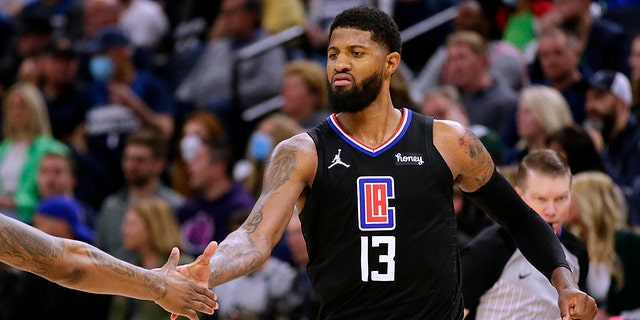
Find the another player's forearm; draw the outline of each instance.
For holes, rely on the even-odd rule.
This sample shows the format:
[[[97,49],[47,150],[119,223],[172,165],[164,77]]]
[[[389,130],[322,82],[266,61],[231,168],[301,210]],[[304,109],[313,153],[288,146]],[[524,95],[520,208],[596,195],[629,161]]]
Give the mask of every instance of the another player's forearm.
[[[252,272],[259,268],[266,260],[269,256],[271,248],[267,243],[261,240],[253,240],[247,232],[243,229],[239,229],[228,236],[219,246],[215,254],[211,260],[211,273],[209,281],[209,287],[213,287]]]
[[[0,260],[16,268],[36,274],[56,283],[75,289],[97,293],[118,294],[141,299],[156,300],[166,293],[166,283],[162,277],[151,272],[116,259],[94,247],[83,242],[53,237],[23,223],[0,214]]]
[[[145,300],[158,300],[167,294],[168,286],[166,280],[159,274],[117,259],[109,255],[95,247],[82,242],[72,241],[66,246],[62,257],[67,261],[73,261],[68,263],[67,271],[57,279],[50,279],[58,284],[75,289],[96,293],[107,294],[115,294]]]

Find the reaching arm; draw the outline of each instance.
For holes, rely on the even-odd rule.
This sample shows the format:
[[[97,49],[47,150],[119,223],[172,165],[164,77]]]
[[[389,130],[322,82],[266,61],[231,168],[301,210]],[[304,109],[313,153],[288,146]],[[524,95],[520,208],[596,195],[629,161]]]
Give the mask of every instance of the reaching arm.
[[[300,134],[280,143],[274,150],[266,167],[263,188],[261,194],[250,215],[241,227],[232,233],[221,243],[210,261],[210,270],[209,287],[213,287],[233,279],[255,271],[268,257],[272,249],[279,240],[289,222],[296,204],[301,207],[303,192],[310,185],[315,174],[317,163],[317,156],[314,143],[307,134]],[[186,266],[187,271],[180,271],[201,282],[204,275],[206,265],[200,257],[196,262]]]
[[[156,272],[138,267],[117,259],[88,244],[78,241],[53,237],[18,221],[0,214],[0,260],[16,268],[36,274],[65,287],[93,293],[122,295],[133,298],[154,301],[168,311],[186,316],[193,320],[197,319],[196,311],[212,314],[214,306],[214,295],[206,287],[189,281],[175,270],[179,256],[178,250],[174,249],[168,263]]]
[[[451,169],[453,177],[462,191],[484,211],[509,231],[523,254],[531,264],[548,278],[559,293],[559,304],[563,317],[576,316],[576,319],[592,319],[597,311],[594,300],[579,290],[573,278],[558,238],[548,224],[522,200],[507,181],[497,172],[489,154],[480,141],[466,128],[456,123],[447,121],[434,121],[434,143]],[[458,143],[451,143],[452,139]]]

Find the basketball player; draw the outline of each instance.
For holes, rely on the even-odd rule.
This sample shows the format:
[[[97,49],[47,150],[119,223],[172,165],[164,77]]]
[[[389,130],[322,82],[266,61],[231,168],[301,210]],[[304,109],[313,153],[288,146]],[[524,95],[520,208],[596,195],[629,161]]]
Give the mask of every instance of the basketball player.
[[[283,233],[292,214],[298,210],[310,258],[307,269],[320,304],[319,319],[462,319],[463,311],[460,278],[460,264],[455,238],[456,226],[452,204],[453,183],[509,230],[524,254],[553,283],[559,295],[559,307],[564,318],[593,319],[597,311],[594,300],[578,289],[557,238],[550,227],[529,207],[524,203],[505,179],[496,172],[490,156],[479,140],[465,127],[454,122],[434,120],[392,105],[389,90],[391,77],[400,63],[401,41],[398,27],[390,17],[377,9],[359,7],[346,10],[336,17],[330,29],[327,69],[331,103],[336,113],[313,130],[284,141],[275,148],[267,167],[263,191],[251,214],[243,226],[225,239],[207,266],[208,255],[204,255],[181,271],[198,279],[210,272],[210,287],[251,272],[263,263]]]
[[[153,271],[134,266],[111,256],[86,243],[62,238],[53,237],[12,218],[0,214],[0,261],[13,267],[39,275],[62,286],[88,292],[106,294],[115,294],[143,300],[152,300],[169,312],[185,316],[192,320],[198,320],[197,311],[212,314],[217,307],[214,294],[204,286],[192,282],[176,271],[176,265],[179,259],[178,249],[173,250],[166,264],[161,269]]]

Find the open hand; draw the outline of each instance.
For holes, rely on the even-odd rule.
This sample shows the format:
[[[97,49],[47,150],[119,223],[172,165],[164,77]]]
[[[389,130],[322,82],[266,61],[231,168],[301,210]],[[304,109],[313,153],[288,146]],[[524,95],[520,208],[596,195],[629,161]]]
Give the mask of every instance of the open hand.
[[[209,278],[211,273],[210,261],[217,248],[217,242],[211,242],[204,250],[202,254],[192,263],[180,266],[177,267],[177,271],[188,279],[202,286],[208,287]],[[219,308],[214,294],[214,311]],[[175,313],[171,315],[171,319],[174,320],[179,316]]]
[[[174,247],[168,260],[162,268],[153,270],[163,275],[165,283],[164,293],[155,302],[167,311],[172,312],[172,319],[177,318],[179,314],[193,320],[198,320],[197,312],[201,312],[212,315],[217,306],[215,294],[209,290],[206,285],[192,281],[178,272],[177,265],[180,255],[179,250]]]

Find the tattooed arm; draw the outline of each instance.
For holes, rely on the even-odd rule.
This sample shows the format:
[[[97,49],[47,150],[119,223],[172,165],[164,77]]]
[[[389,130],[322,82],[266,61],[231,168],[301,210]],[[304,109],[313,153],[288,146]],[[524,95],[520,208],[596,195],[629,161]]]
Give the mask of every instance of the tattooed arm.
[[[495,166],[489,154],[480,141],[470,130],[454,122],[442,121],[434,121],[434,143],[449,166],[458,185],[479,207],[497,222],[507,229],[528,261],[549,279],[558,292],[558,305],[561,311],[562,319],[593,319],[598,312],[594,299],[579,290],[574,279],[557,236],[544,220],[524,202],[507,181],[494,170]]]
[[[201,281],[206,273],[209,278],[209,287],[214,287],[225,282],[252,272],[259,268],[269,256],[272,249],[280,239],[291,218],[295,204],[299,208],[304,207],[304,191],[311,184],[316,171],[317,163],[317,156],[314,143],[305,132],[282,142],[274,149],[266,167],[262,192],[245,223],[238,229],[230,234],[221,243],[210,261],[210,268],[204,269],[203,254],[193,263],[180,268],[182,273]]]
[[[493,173],[495,166],[490,155],[481,142],[469,129],[456,122],[450,121],[441,121],[435,120],[433,129],[434,143],[448,165],[458,186],[465,192],[473,192],[488,182]]]
[[[138,267],[117,259],[90,245],[82,242],[54,237],[14,219],[0,214],[0,260],[10,266],[36,274],[65,287],[88,292],[104,294],[115,294],[145,300],[153,300],[168,311],[186,316],[193,320],[197,319],[196,311],[212,314],[215,302],[214,294],[205,287],[189,281],[175,270],[180,254],[175,248],[166,265],[156,272]]]

